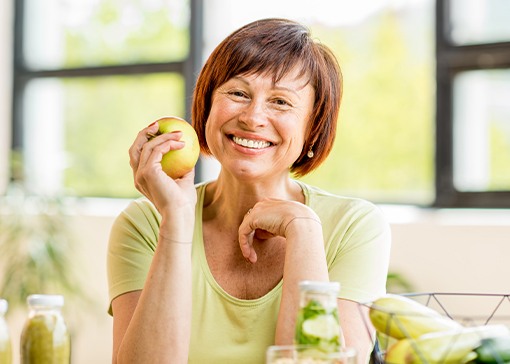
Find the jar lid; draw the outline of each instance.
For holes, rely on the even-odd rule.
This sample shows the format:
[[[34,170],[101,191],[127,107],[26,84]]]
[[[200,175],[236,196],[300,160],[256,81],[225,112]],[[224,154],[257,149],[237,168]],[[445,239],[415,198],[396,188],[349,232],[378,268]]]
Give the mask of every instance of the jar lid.
[[[28,296],[27,301],[28,305],[33,306],[47,306],[62,307],[64,304],[64,297],[61,295],[55,295],[37,294],[33,294]]]
[[[0,315],[2,315],[6,313],[8,309],[8,302],[4,299],[0,299]]]
[[[340,283],[338,282],[332,282],[314,281],[307,280],[299,282],[299,286],[300,290],[319,291],[336,292],[337,294],[340,290]]]

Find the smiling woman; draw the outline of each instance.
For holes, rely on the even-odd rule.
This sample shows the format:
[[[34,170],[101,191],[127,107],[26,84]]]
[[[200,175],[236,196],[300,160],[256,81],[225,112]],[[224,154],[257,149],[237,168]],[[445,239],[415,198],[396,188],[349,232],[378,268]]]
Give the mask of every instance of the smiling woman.
[[[165,153],[182,147],[176,133],[162,134],[148,141],[146,136],[157,132],[157,125],[152,124],[138,132],[130,149],[130,158],[136,187],[145,197],[132,202],[118,218],[112,228],[108,253],[110,308],[114,321],[114,362],[165,361],[169,358],[178,363],[264,362],[265,350],[272,345],[292,344],[299,305],[299,283],[304,280],[342,282],[342,291],[333,297],[333,304],[338,308],[345,343],[355,348],[364,362],[373,348],[357,302],[371,300],[384,293],[390,250],[389,228],[379,209],[367,201],[337,196],[291,178],[291,174],[304,175],[321,165],[332,148],[342,93],[342,78],[337,60],[325,45],[316,41],[306,27],[294,20],[268,18],[250,23],[233,32],[213,51],[198,77],[192,103],[192,122],[197,132],[202,152],[219,161],[221,168],[217,179],[194,185],[193,171],[173,180],[161,170],[160,161]]]

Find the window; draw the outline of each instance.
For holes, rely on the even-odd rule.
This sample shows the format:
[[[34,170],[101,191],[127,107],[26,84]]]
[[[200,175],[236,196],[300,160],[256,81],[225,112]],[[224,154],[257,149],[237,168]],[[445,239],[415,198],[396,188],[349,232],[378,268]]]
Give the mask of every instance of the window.
[[[436,206],[453,207],[510,207],[510,102],[510,24],[507,19],[510,12],[510,2],[503,0],[437,0],[437,94],[436,193]]]
[[[135,136],[136,132],[157,118],[166,115],[188,116],[188,105],[193,76],[200,65],[201,58],[197,47],[201,26],[199,0],[158,0],[148,1],[134,0],[122,1],[114,0],[79,2],[67,0],[21,0],[15,1],[16,27],[15,32],[14,111],[13,148],[23,153],[25,183],[30,190],[39,193],[65,192],[76,196],[134,197],[137,193],[133,186],[127,151]]]
[[[171,114],[188,118],[193,84],[204,59],[227,34],[247,22],[264,17],[288,17],[305,23],[315,36],[333,49],[343,69],[345,90],[335,145],[327,162],[303,180],[336,193],[366,198],[377,203],[399,203],[444,207],[510,207],[510,104],[510,27],[506,17],[510,6],[507,0],[393,0],[345,2],[323,0],[320,6],[307,0],[261,0],[251,3],[228,0],[100,0],[85,2],[66,0],[14,0],[16,13],[13,128],[13,148],[23,152],[26,184],[40,193],[62,192],[78,196],[130,198],[139,195],[133,186],[127,151],[137,131],[158,117]],[[197,180],[213,178],[218,169],[208,158],[198,163]],[[436,22],[436,51],[434,55],[434,18]]]

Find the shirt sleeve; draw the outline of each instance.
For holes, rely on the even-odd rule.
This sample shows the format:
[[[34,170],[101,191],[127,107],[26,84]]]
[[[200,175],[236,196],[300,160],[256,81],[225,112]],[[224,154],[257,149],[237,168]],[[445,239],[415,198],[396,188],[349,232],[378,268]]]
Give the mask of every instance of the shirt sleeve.
[[[110,305],[108,311],[112,315],[111,301],[116,297],[124,293],[142,289],[144,285],[157,243],[157,233],[159,225],[159,217],[156,210],[148,201],[141,199],[132,202],[116,219],[112,226],[110,234],[107,255],[107,270]]]
[[[357,201],[355,207],[351,206],[348,213],[344,213],[342,217],[337,217],[337,224],[328,242],[329,250],[328,254],[330,258],[328,262],[331,281],[341,282],[340,298],[361,302],[369,302],[384,294],[386,290],[386,283],[390,256],[391,240],[391,233],[389,225],[379,208],[367,201]]]

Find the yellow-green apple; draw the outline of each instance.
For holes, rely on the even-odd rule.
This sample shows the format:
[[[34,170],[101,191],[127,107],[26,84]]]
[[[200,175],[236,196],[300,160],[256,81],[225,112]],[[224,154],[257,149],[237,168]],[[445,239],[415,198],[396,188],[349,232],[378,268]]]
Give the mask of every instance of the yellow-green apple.
[[[182,137],[179,139],[185,143],[184,148],[177,150],[172,150],[163,155],[161,162],[163,171],[169,176],[174,179],[181,177],[193,169],[199,157],[200,149],[197,135],[193,127],[186,120],[173,116],[158,118],[158,135],[171,132],[178,131],[182,131]]]

